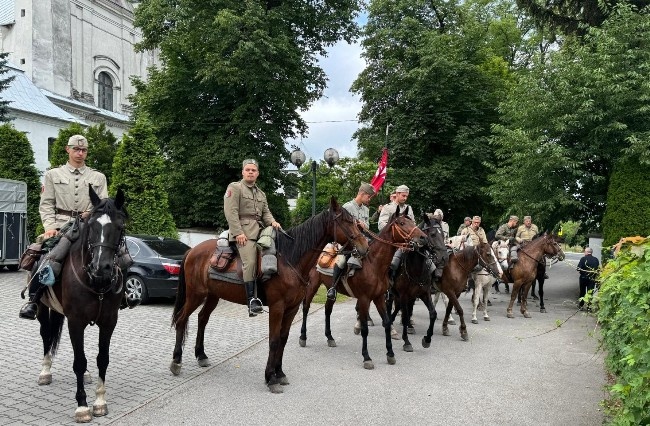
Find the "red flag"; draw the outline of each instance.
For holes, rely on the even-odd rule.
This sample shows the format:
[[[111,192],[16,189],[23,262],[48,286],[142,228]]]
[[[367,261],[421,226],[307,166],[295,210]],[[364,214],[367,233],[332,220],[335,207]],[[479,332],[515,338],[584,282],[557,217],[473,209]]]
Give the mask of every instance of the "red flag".
[[[388,156],[388,148],[383,148],[381,159],[378,163],[378,168],[375,174],[370,183],[374,188],[376,193],[378,193],[383,185],[385,181],[386,177]]]

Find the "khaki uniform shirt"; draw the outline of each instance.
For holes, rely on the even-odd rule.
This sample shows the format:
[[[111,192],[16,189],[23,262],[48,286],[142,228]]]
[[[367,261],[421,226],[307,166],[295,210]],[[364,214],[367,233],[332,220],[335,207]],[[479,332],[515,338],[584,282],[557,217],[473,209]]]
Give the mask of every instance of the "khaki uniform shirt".
[[[516,235],[517,241],[521,242],[526,241],[531,241],[535,235],[539,234],[538,228],[535,224],[531,224],[529,228],[524,225],[518,227]]]
[[[275,220],[269,209],[265,193],[254,184],[249,187],[242,178],[241,181],[232,183],[228,185],[227,190],[224,196],[224,212],[229,228],[229,240],[234,242],[237,235],[244,234],[248,239],[257,240],[262,226],[270,226]]]
[[[355,200],[351,200],[343,205],[342,207],[350,213],[354,218],[366,225],[366,229],[369,229],[369,211],[368,207],[362,204],[360,207]]]
[[[397,208],[397,203],[391,202],[383,207],[379,217],[378,224],[378,230],[381,231],[387,224],[391,216],[396,212]],[[407,215],[411,220],[415,221],[415,220],[412,208],[409,208],[409,214]],[[407,207],[411,207],[407,205],[409,204],[405,204],[400,206],[400,211],[402,211]]]
[[[457,231],[457,234],[455,235],[459,236],[461,235],[463,230],[467,227],[463,222],[459,227]]]
[[[479,246],[481,242],[487,243],[487,238],[485,232],[481,226],[475,232],[470,225],[461,231],[461,235],[469,235],[472,240],[474,246]]]
[[[517,230],[517,228],[510,228],[507,223],[501,225],[498,229],[495,234],[495,239],[500,240],[510,240],[510,239],[515,237]]]
[[[108,197],[106,178],[104,174],[84,165],[77,170],[68,163],[62,166],[48,170],[44,177],[44,184],[42,189],[39,210],[41,218],[45,231],[59,229],[71,219],[71,215],[57,213],[57,209],[75,212],[84,212],[92,210],[88,187],[90,183],[100,199]]]

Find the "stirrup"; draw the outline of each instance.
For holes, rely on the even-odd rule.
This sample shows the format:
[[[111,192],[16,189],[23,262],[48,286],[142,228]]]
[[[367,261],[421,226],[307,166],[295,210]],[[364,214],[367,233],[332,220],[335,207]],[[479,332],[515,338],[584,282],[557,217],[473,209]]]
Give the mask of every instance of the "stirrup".
[[[337,292],[335,288],[336,287],[332,287],[328,289],[326,295],[327,299],[332,301],[336,301],[337,296]]]
[[[249,315],[252,314],[259,314],[263,312],[263,308],[262,305],[261,300],[257,298],[250,298],[248,301]]]

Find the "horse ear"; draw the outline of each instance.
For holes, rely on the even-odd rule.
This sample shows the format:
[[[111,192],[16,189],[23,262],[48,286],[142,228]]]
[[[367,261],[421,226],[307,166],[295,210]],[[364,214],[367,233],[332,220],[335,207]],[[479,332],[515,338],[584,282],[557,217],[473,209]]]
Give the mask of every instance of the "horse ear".
[[[125,197],[124,192],[120,187],[115,198],[115,205],[118,210],[121,210],[123,206],[125,201]]]
[[[90,183],[88,184],[89,188],[89,196],[93,207],[97,206],[100,202],[101,200],[97,194],[94,190],[91,184]]]
[[[330,200],[330,210],[334,212],[338,211],[339,207],[336,197],[332,196]]]
[[[428,215],[429,214],[423,213],[423,219],[426,224],[430,226],[431,225],[431,221]]]

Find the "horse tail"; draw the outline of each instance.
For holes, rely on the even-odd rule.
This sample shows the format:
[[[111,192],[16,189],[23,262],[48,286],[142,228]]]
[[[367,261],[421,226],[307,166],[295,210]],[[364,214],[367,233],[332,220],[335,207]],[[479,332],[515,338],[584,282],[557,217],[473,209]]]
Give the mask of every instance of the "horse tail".
[[[50,310],[50,315],[49,332],[50,336],[49,343],[49,348],[44,348],[47,355],[48,350],[52,357],[56,355],[62,332],[62,328],[64,323],[65,317],[54,310]]]
[[[175,303],[173,311],[172,320],[172,326],[175,326],[179,318],[180,313],[185,305],[186,299],[186,290],[185,267],[186,255],[181,262],[180,266],[179,279],[176,296]]]

